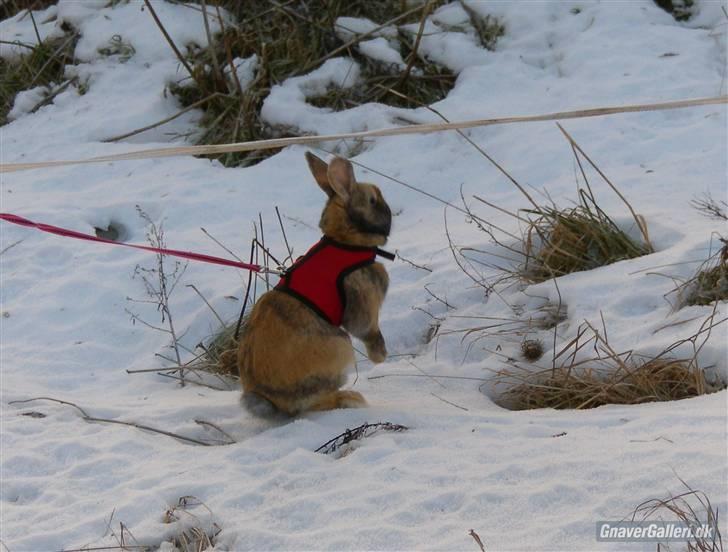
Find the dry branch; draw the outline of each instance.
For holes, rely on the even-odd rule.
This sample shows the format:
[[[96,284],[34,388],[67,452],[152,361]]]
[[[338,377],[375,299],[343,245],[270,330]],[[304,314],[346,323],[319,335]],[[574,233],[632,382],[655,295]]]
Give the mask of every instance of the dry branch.
[[[50,401],[73,407],[81,414],[81,418],[88,422],[93,422],[106,423],[130,426],[139,429],[168,436],[179,440],[203,446],[211,446],[211,444],[192,438],[152,427],[134,422],[130,422],[96,417],[89,415],[83,408],[72,402],[62,400],[49,397],[36,397],[31,399],[11,401],[7,404],[21,404],[41,400]]]
[[[325,454],[330,454],[334,452],[350,442],[372,436],[379,431],[401,432],[410,429],[406,426],[389,422],[380,422],[371,424],[366,423],[353,429],[348,429],[344,432],[328,441],[316,449],[315,452],[319,452]]]

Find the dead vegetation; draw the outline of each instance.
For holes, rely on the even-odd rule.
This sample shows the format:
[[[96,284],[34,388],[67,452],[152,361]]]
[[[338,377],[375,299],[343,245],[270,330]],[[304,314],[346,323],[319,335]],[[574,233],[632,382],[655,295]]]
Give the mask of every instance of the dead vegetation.
[[[141,300],[128,299],[136,303],[145,303],[155,305],[162,318],[163,327],[147,321],[137,313],[126,310],[134,323],[139,323],[155,331],[161,331],[169,336],[172,355],[157,353],[158,357],[170,365],[165,367],[131,370],[127,370],[127,374],[154,374],[177,381],[182,386],[190,384],[221,391],[236,389],[238,376],[237,359],[238,343],[241,332],[245,331],[246,315],[261,293],[270,290],[277,280],[277,274],[293,262],[293,252],[289,245],[286,231],[280,211],[275,207],[277,220],[282,236],[286,254],[276,257],[265,243],[264,219],[261,213],[252,226],[253,237],[247,263],[259,265],[263,268],[260,272],[247,271],[247,284],[242,298],[240,315],[237,321],[225,320],[215,309],[195,285],[186,283],[185,288],[190,289],[202,300],[219,324],[217,329],[193,347],[183,345],[182,338],[187,331],[181,333],[174,328],[170,296],[178,288],[186,266],[176,262],[172,267],[166,264],[166,255],[158,252],[155,266],[150,268],[136,267],[135,276],[140,276],[149,299]],[[160,224],[156,224],[141,210],[140,214],[148,227],[148,241],[153,247],[164,246],[164,234]],[[237,254],[203,228],[202,232],[237,261],[244,262]],[[237,296],[227,298],[237,300]],[[211,425],[199,421],[203,425]]]
[[[675,308],[697,305],[704,306],[720,301],[728,301],[728,239],[720,235],[715,235],[720,246],[715,251],[712,238],[710,250],[714,251],[708,257],[687,280],[679,281],[674,290],[668,294],[677,297],[673,302]],[[728,220],[728,215],[726,210],[728,206],[725,201],[715,201],[710,194],[705,194],[691,201],[691,206],[708,218],[724,222]]]
[[[507,367],[496,372],[495,385],[506,388],[496,400],[500,405],[513,410],[544,408],[567,409],[585,409],[611,404],[636,404],[684,399],[715,392],[726,388],[726,382],[716,375],[708,379],[705,369],[698,364],[698,354],[709,338],[713,328],[726,320],[715,321],[715,309],[694,335],[673,344],[657,355],[647,356],[637,354],[633,351],[617,352],[609,344],[606,327],[600,331],[586,321],[579,327],[576,336],[558,351],[554,349],[551,365],[535,371],[529,366],[524,366],[513,360],[507,363]],[[671,353],[686,343],[692,346],[693,354],[689,357],[676,357]],[[587,354],[591,347],[593,353]]]
[[[536,209],[526,209],[522,211],[528,216],[528,222],[525,228],[523,245],[525,261],[520,268],[520,277],[528,283],[537,283],[568,274],[602,267],[619,261],[638,257],[652,252],[650,247],[633,239],[623,230],[600,208],[595,198],[582,188],[579,192],[579,202],[577,206],[563,209],[553,206],[540,206]]]
[[[208,30],[208,48],[189,48],[186,54],[179,53],[180,62],[188,69],[189,77],[169,87],[185,106],[200,107],[204,113],[200,123],[204,130],[196,142],[207,144],[228,143],[288,136],[301,133],[298,129],[270,127],[261,117],[261,108],[272,87],[290,78],[308,73],[335,56],[346,56],[356,61],[361,67],[360,79],[353,85],[343,88],[331,87],[322,95],[307,98],[310,104],[337,110],[343,110],[370,102],[379,102],[398,107],[415,107],[420,104],[429,104],[444,98],[454,84],[455,75],[421,55],[418,50],[425,19],[434,9],[447,2],[440,0],[414,3],[359,0],[333,0],[322,2],[256,0],[244,3],[227,0],[199,0],[199,10]],[[400,67],[368,57],[359,47],[360,42],[382,37],[399,51],[406,66]],[[502,25],[493,18],[483,19],[470,10],[472,25],[482,42],[492,49],[503,30]],[[228,153],[216,157],[226,166],[251,165],[279,151],[264,151]],[[365,18],[373,22],[374,29],[357,33],[336,22],[341,16]],[[245,59],[254,66],[251,82],[241,83],[234,68]],[[220,25],[222,32],[217,36],[209,31],[212,20]],[[234,17],[235,24],[224,18],[221,8]],[[418,31],[404,25],[420,23]]]
[[[189,134],[199,144],[219,144],[282,137],[301,133],[300,129],[270,126],[261,118],[261,108],[272,87],[290,78],[307,74],[331,58],[345,56],[355,61],[361,69],[359,77],[352,86],[328,88],[322,95],[307,97],[309,104],[335,110],[342,110],[373,102],[408,108],[431,104],[445,97],[454,84],[456,76],[421,53],[420,48],[426,21],[436,26],[439,32],[461,32],[475,35],[483,47],[493,49],[505,30],[503,24],[494,17],[480,15],[465,2],[460,2],[468,15],[468,21],[454,28],[426,19],[447,0],[430,0],[412,3],[403,1],[333,0],[322,2],[259,0],[240,2],[229,0],[202,0],[186,5],[191,17],[202,18],[209,46],[203,48],[196,44],[175,44],[149,0],[144,0],[144,8],[154,20],[187,76],[169,86],[169,91],[180,99],[183,109],[175,115],[119,136],[110,137],[106,141],[118,141],[162,125],[193,109],[202,109],[201,131]],[[2,81],[0,122],[4,122],[18,92],[39,85],[49,86],[45,102],[33,109],[52,101],[56,94],[74,83],[82,94],[86,84],[62,80],[66,63],[71,63],[76,39],[61,42],[52,40],[34,45],[23,45],[29,50],[20,63],[0,61]],[[244,166],[253,164],[280,151],[274,149],[214,155],[226,166]],[[361,43],[375,39],[383,40],[401,55],[402,64],[381,61],[366,52]],[[99,53],[117,57],[122,63],[134,55],[134,47],[115,36]],[[11,0],[5,4],[8,16],[23,10],[32,18],[32,9],[42,9],[52,3],[45,0]],[[348,29],[339,17],[365,18],[371,26],[370,30]],[[238,69],[244,66],[248,77],[242,78]]]
[[[173,524],[177,529],[171,538],[166,539],[165,543],[170,543],[177,552],[201,552],[214,549],[216,539],[222,529],[213,519],[212,511],[204,503],[194,496],[184,496],[179,498],[177,504],[171,507],[164,513],[162,521],[166,524]]]
[[[505,173],[522,193],[531,205],[514,214],[475,195],[475,199],[488,206],[509,215],[520,224],[521,242],[514,245],[506,243],[516,235],[495,227],[479,226],[505,254],[523,260],[512,267],[498,267],[503,275],[498,281],[515,280],[529,284],[538,283],[571,273],[590,270],[624,260],[634,258],[654,252],[644,218],[637,214],[631,204],[605,174],[561,125],[557,125],[570,144],[582,181],[577,183],[577,197],[574,207],[560,208],[552,201],[540,204],[509,174]],[[598,201],[586,172],[583,161],[587,162],[624,204],[629,212],[642,239],[633,238],[607,214]]]
[[[380,422],[376,423],[365,423],[353,429],[347,429],[342,433],[328,441],[314,451],[325,454],[337,453],[339,458],[348,455],[352,450],[352,443],[359,440],[370,437],[377,433],[382,431],[393,432],[402,432],[410,429],[406,426],[389,422]]]
[[[95,551],[124,552],[153,552],[161,550],[180,552],[202,552],[215,549],[217,538],[222,529],[216,521],[213,513],[207,505],[195,496],[187,495],[179,498],[176,503],[168,508],[162,516],[161,521],[164,525],[168,525],[169,529],[164,537],[160,537],[158,542],[154,543],[142,544],[123,521],[118,522],[118,530],[114,518],[117,510],[112,511],[107,523],[106,531],[101,537],[102,541],[115,544],[95,546],[88,544],[78,548],[64,548],[63,552],[86,552]]]
[[[15,43],[24,51],[17,59],[9,60],[0,58],[0,126],[9,123],[8,115],[12,109],[18,93],[38,87],[44,87],[38,101],[28,111],[32,113],[51,102],[59,94],[78,81],[74,78],[65,79],[65,67],[75,63],[74,54],[78,34],[67,24],[64,28],[66,35],[41,41],[38,34],[35,44]],[[28,12],[28,18],[33,16]]]
[[[679,284],[672,293],[677,296],[676,307],[681,308],[687,306],[699,305],[703,306],[728,300],[728,240],[722,237],[718,237],[721,247],[699,266],[695,273],[687,280]]]
[[[647,500],[637,506],[631,515],[631,522],[659,521],[670,522],[676,522],[683,527],[692,528],[692,536],[679,544],[681,550],[686,550],[690,552],[723,552],[723,543],[719,525],[719,517],[718,508],[713,506],[708,496],[703,491],[695,490],[678,476],[678,478],[686,490],[678,495],[671,495],[665,498]],[[669,543],[657,543],[657,550],[667,552],[671,550]]]
[[[12,17],[23,11],[36,10],[36,11],[45,9],[50,6],[56,4],[58,0],[3,0],[0,4],[0,20]]]

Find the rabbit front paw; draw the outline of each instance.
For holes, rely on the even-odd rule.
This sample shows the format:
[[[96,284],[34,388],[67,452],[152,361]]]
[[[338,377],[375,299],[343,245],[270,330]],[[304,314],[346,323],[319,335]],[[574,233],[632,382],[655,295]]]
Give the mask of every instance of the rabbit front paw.
[[[376,333],[366,339],[365,343],[368,357],[373,363],[381,363],[387,358],[387,351],[385,342],[381,332],[377,331]]]

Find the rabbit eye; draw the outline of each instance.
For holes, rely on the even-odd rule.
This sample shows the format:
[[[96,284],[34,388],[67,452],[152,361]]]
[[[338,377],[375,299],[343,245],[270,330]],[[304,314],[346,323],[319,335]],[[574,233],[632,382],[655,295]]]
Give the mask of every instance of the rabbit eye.
[[[370,205],[374,206],[376,204],[376,200],[373,196],[369,198],[369,201]]]

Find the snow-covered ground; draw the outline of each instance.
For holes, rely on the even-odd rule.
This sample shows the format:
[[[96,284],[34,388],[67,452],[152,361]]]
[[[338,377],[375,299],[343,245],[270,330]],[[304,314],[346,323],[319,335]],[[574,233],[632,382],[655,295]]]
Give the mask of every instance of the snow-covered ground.
[[[387,265],[392,283],[380,320],[391,358],[377,367],[362,359],[349,383],[368,398],[370,408],[308,415],[289,422],[255,420],[239,406],[239,392],[184,386],[152,374],[128,375],[126,370],[163,366],[156,353],[168,354],[168,336],[131,322],[127,308],[156,323],[155,307],[126,301],[145,296],[134,266],[153,266],[153,255],[70,240],[0,223],[2,477],[0,540],[12,552],[115,546],[124,523],[126,543],[156,545],[180,532],[191,518],[164,524],[164,513],[183,496],[193,495],[208,507],[190,510],[204,522],[220,525],[216,550],[326,549],[397,549],[478,550],[468,530],[475,529],[488,550],[568,550],[653,549],[653,545],[596,543],[595,521],[623,519],[642,501],[684,491],[678,476],[710,497],[727,532],[726,392],[678,402],[606,407],[585,411],[507,411],[496,405],[475,380],[385,376],[399,374],[488,378],[503,365],[498,354],[517,355],[519,338],[494,336],[475,343],[447,330],[475,324],[461,316],[512,316],[511,303],[528,317],[557,292],[552,283],[503,290],[488,297],[455,265],[446,239],[442,204],[388,180],[357,169],[359,179],[378,183],[396,215],[389,248],[432,272],[399,261]],[[452,121],[726,95],[726,2],[696,0],[697,14],[681,24],[649,1],[469,2],[476,11],[501,18],[507,31],[493,52],[482,49],[472,34],[442,31],[468,20],[458,2],[439,9],[428,23],[420,50],[459,73],[455,89],[435,107]],[[672,308],[663,297],[675,284],[654,272],[685,278],[709,255],[712,232],[726,233],[725,224],[704,217],[688,205],[697,193],[726,198],[727,146],[725,105],[565,121],[565,127],[645,217],[656,251],[653,255],[558,279],[568,318],[558,329],[557,349],[569,342],[584,319],[600,325],[602,313],[613,348],[650,354],[696,332],[711,307]],[[169,247],[227,256],[200,228],[238,252],[246,252],[258,212],[264,217],[266,242],[284,251],[274,207],[280,207],[295,254],[303,253],[319,236],[316,226],[324,198],[307,170],[302,147],[291,147],[252,168],[228,169],[208,160],[185,157],[100,164],[2,174],[0,210],[87,233],[112,222],[125,226],[129,243],[144,243],[147,229],[135,206],[164,226]],[[71,87],[33,114],[27,114],[39,91],[20,96],[11,123],[0,129],[2,163],[84,158],[164,145],[196,128],[197,111],[119,144],[101,141],[163,119],[181,108],[164,87],[185,75],[140,2],[64,1],[35,16],[42,37],[55,35],[62,20],[81,30],[77,65],[66,70],[88,85],[84,96]],[[457,204],[475,194],[512,211],[528,206],[514,186],[456,133],[377,138],[354,160]],[[575,165],[571,150],[553,122],[476,128],[467,133],[524,184],[547,192],[561,206],[575,199]],[[333,59],[316,72],[274,88],[263,112],[269,122],[321,134],[392,126],[402,118],[416,122],[436,121],[433,113],[368,104],[339,114],[305,104],[307,95],[357,76],[348,59]],[[219,323],[187,283],[195,285],[226,320],[236,318],[247,275],[232,269],[192,263],[169,305],[189,349],[216,331]],[[228,446],[201,447],[127,426],[86,423],[72,407],[50,402],[9,403],[37,396],[78,403],[92,416],[137,422],[210,442],[221,435],[194,420],[214,423],[238,441]],[[336,434],[365,422],[389,421],[410,426],[409,432],[377,434],[340,459],[312,452]],[[182,5],[154,2],[177,44],[206,43],[201,14]],[[488,238],[456,210],[447,209],[447,225],[455,243],[488,250]],[[720,326],[698,358],[719,377],[728,378],[725,326]],[[32,21],[19,17],[0,23],[1,40],[34,42]],[[619,198],[593,179],[602,206],[629,229],[630,220]],[[99,54],[116,34],[135,49],[129,60]],[[483,206],[476,213],[500,226],[516,230],[509,216]],[[367,48],[398,63],[385,35]],[[424,310],[443,320],[438,340],[424,342],[433,319]],[[548,342],[545,360],[551,357],[552,333],[535,334]],[[0,56],[16,56],[13,46],[0,45]],[[455,307],[449,311],[427,289]],[[255,71],[256,60],[247,60],[245,72]],[[722,302],[716,320],[727,314]]]

